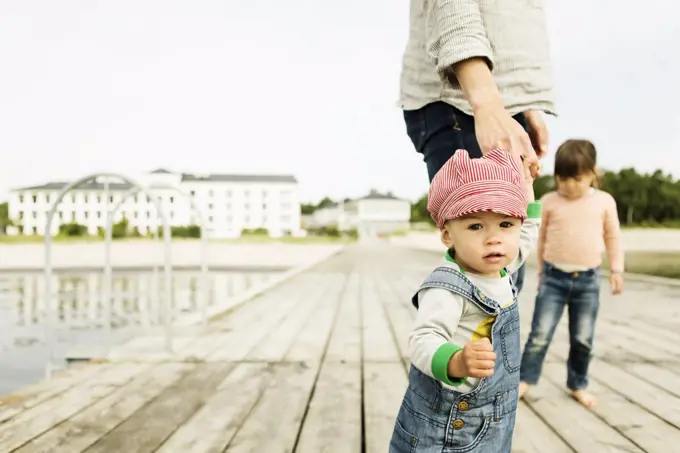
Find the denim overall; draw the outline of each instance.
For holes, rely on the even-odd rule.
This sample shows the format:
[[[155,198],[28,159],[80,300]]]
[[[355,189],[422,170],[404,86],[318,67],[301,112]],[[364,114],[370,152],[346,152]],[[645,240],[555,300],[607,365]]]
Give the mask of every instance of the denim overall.
[[[465,393],[451,390],[411,365],[408,385],[398,414],[389,448],[389,453],[510,453],[518,400],[519,371],[521,358],[520,349],[519,317],[517,305],[517,291],[513,284],[514,303],[502,309],[499,303],[486,297],[460,271],[447,267],[439,267],[427,278],[413,297],[412,302],[418,308],[418,294],[423,289],[436,287],[445,289],[461,296],[473,303],[487,314],[496,316],[492,329],[491,343],[497,356],[493,376],[481,379],[475,390]]]

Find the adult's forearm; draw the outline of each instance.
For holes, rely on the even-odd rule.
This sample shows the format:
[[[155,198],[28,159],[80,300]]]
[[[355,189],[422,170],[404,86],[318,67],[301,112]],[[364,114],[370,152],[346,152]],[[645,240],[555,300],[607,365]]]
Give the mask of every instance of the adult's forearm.
[[[474,112],[482,108],[490,106],[503,106],[503,102],[489,67],[483,58],[473,58],[456,63],[449,72],[449,79],[452,84],[458,83],[462,89],[465,96]]]

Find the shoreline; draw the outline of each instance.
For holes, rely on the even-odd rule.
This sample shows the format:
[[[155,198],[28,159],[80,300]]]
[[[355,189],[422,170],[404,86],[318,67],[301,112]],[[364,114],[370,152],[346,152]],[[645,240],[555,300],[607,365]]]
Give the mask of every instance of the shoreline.
[[[286,270],[312,261],[344,248],[347,244],[335,243],[288,244],[284,243],[245,243],[241,244],[214,242],[208,242],[205,252],[208,268],[213,270],[224,269],[242,270],[255,269],[269,269]],[[131,241],[129,242],[112,242],[110,249],[110,261],[113,269],[148,269],[165,265],[165,246],[154,241]],[[102,243],[53,243],[51,250],[51,262],[54,273],[72,269],[98,270],[104,267],[106,249]],[[43,271],[45,264],[45,248],[42,243],[22,244],[0,244],[0,272],[20,272]],[[189,268],[200,268],[202,261],[200,241],[178,241],[170,244],[170,261],[174,269]]]

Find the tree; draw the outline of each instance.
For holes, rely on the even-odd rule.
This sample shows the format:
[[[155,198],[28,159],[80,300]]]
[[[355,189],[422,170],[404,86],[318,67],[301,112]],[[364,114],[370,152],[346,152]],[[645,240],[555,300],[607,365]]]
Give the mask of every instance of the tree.
[[[304,215],[310,215],[314,213],[317,207],[313,204],[302,204],[301,207],[301,214]]]
[[[6,202],[4,203],[0,203],[0,234],[6,234],[7,227],[13,225],[9,217],[8,203]]]
[[[619,217],[623,225],[664,226],[680,226],[680,180],[676,180],[670,175],[658,170],[650,174],[639,173],[633,168],[625,168],[617,172],[605,171],[599,180],[600,188],[612,195],[616,202]],[[555,183],[553,175],[542,175],[534,180],[534,190],[536,199],[540,199],[547,193],[555,190]],[[427,208],[427,195],[423,195],[411,208],[412,222],[431,222]]]
[[[325,197],[317,204],[316,209],[321,209],[332,206],[336,203],[331,199],[327,197]]]
[[[434,223],[427,208],[428,195],[426,194],[419,198],[416,203],[411,205],[411,222],[417,223],[426,222],[433,224]]]

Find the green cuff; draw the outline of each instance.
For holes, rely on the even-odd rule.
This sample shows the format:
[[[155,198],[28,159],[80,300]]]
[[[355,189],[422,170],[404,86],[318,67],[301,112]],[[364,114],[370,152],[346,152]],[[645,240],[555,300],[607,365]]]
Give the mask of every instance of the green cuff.
[[[528,218],[540,218],[542,214],[542,205],[540,201],[536,201],[528,204],[527,215]]]
[[[467,378],[451,378],[448,373],[448,366],[451,359],[455,353],[463,349],[462,347],[452,343],[443,343],[434,354],[432,360],[432,373],[434,378],[442,382],[452,386],[458,386],[465,382]]]

